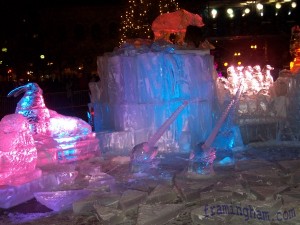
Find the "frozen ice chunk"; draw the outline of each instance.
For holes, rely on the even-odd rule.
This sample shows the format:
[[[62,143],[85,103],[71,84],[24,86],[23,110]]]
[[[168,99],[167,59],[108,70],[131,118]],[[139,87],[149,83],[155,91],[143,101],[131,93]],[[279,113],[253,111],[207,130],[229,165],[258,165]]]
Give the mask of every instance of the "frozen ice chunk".
[[[164,224],[171,219],[177,216],[182,209],[183,211],[184,205],[185,204],[166,204],[158,205],[160,204],[155,204],[153,205],[140,205],[138,210],[138,214],[137,225],[147,225],[160,224]]]
[[[190,202],[198,201],[201,195],[201,192],[211,190],[216,182],[218,182],[214,179],[208,179],[200,177],[199,178],[199,179],[189,179],[186,173],[182,174],[183,177],[177,177],[175,180],[175,186],[180,194],[181,194],[183,200]]]
[[[83,189],[84,190],[76,190],[60,191],[42,192],[38,192],[34,193],[36,200],[50,209],[54,211],[61,211],[69,209],[73,208],[72,207],[73,202],[88,196],[91,192]]]
[[[109,189],[115,184],[115,179],[111,176],[108,174],[101,172],[100,172],[96,174],[91,176],[89,180],[89,183],[87,188],[91,190]]]
[[[202,143],[199,143],[190,154],[190,159],[188,171],[191,172],[204,175],[214,175],[213,164],[214,161],[216,157],[216,152],[214,148],[204,149],[202,147]]]
[[[276,195],[281,193],[290,188],[290,187],[286,185],[278,186],[273,185],[271,186],[252,186],[251,185],[250,190],[257,198],[258,199],[263,201],[268,200],[276,199]]]
[[[16,176],[27,173],[31,171],[33,172],[35,169],[37,158],[37,152],[32,135],[31,135],[28,122],[24,116],[17,114],[12,114],[4,116],[0,123],[0,175],[0,185],[3,185],[9,182],[9,177],[13,175]],[[24,181],[26,182],[26,178]]]
[[[125,211],[136,207],[147,198],[148,194],[149,193],[145,192],[134,190],[126,190],[121,197],[120,201],[119,202],[119,208]]]
[[[12,177],[12,181],[14,182],[14,186],[8,185],[4,185],[0,186],[0,208],[10,208],[33,198],[34,198],[33,193],[48,190],[54,190],[59,186],[59,182],[56,176],[52,174],[43,174],[41,177],[42,171],[38,169],[24,174],[20,177]],[[23,180],[26,179],[26,182]]]
[[[150,146],[148,142],[144,142],[135,146],[132,150],[130,158],[131,158],[131,172],[135,173],[139,172],[143,172],[147,170],[152,167],[155,167],[158,162],[155,158],[158,152],[158,150],[156,147]]]
[[[146,203],[152,203],[150,204],[157,203],[171,203],[171,202],[176,200],[177,198],[177,194],[173,187],[168,186],[159,184],[150,194],[147,199]]]
[[[116,194],[108,192],[103,192],[105,193],[93,194],[89,195],[88,197],[80,200],[73,203],[73,212],[76,214],[84,214],[93,210],[93,207],[95,204],[99,206],[105,206],[116,209],[118,205],[120,197],[122,197],[118,194]]]
[[[114,208],[103,206],[96,204],[95,203],[94,207],[97,213],[100,218],[102,223],[106,225],[115,225],[120,224],[125,221],[126,217],[123,211]]]

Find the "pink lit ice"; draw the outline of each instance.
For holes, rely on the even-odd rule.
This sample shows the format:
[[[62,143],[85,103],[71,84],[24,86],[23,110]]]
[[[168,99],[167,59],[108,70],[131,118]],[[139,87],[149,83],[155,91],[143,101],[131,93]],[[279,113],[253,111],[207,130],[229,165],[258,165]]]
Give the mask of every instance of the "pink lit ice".
[[[21,180],[20,175],[32,172],[34,172],[37,160],[37,150],[34,143],[34,140],[29,128],[29,124],[25,117],[19,114],[10,114],[12,115],[7,115],[1,120],[0,125],[0,137],[1,141],[0,146],[0,185],[12,183],[11,179],[14,177],[19,177],[17,178]]]

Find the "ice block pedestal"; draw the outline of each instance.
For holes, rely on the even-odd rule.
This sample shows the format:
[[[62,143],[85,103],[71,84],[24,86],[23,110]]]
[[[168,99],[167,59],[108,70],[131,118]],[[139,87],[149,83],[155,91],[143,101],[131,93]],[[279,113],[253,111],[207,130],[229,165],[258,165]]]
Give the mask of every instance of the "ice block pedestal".
[[[94,112],[94,128],[97,133],[107,131],[120,133],[125,132],[133,133],[133,138],[138,133],[145,138],[133,142],[130,149],[135,145],[148,140],[184,101],[190,102],[157,142],[160,151],[179,150],[179,139],[189,141],[185,146],[192,146],[200,141],[204,141],[210,132],[212,127],[212,103],[214,88],[212,75],[214,70],[213,63],[213,58],[208,52],[197,49],[185,51],[186,50],[179,50],[168,52],[166,50],[156,51],[150,49],[143,51],[139,50],[133,51],[121,50],[106,54],[98,57],[97,61],[98,69],[98,73],[101,79],[103,92],[99,102],[90,103],[89,108]],[[190,131],[191,138],[181,138],[183,131]],[[188,123],[188,128],[183,126]],[[116,139],[110,138],[111,142]],[[110,143],[111,146],[116,143]],[[180,143],[181,146],[186,143]],[[143,130],[144,134],[140,134]],[[105,141],[100,139],[100,142]]]

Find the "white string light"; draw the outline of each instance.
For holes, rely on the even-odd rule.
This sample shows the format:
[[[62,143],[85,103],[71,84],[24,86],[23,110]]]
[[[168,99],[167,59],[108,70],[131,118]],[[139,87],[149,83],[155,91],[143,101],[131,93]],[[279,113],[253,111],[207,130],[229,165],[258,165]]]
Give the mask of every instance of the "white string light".
[[[124,15],[121,16],[121,26],[120,33],[121,31],[120,45],[127,41],[125,40],[131,36],[139,38],[151,38],[151,25],[148,20],[147,22],[144,18],[148,18],[151,11],[157,5],[152,5],[151,0],[128,0],[128,10],[125,11]],[[159,14],[175,11],[179,9],[178,3],[174,0],[159,0]]]

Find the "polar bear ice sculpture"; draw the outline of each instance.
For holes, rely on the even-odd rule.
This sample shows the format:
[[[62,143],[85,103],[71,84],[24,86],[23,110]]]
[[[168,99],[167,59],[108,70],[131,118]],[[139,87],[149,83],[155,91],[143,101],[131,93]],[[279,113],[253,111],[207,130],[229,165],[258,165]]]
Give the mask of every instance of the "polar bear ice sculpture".
[[[195,14],[193,14],[183,9],[182,9],[175,12],[162,14],[155,19],[152,24],[152,31],[154,32],[155,40],[163,39],[164,40],[168,42],[170,42],[170,34],[174,33],[176,36],[176,44],[182,45],[184,42],[185,34],[188,26],[190,25],[199,27],[203,27],[204,25],[202,19],[199,15]]]

